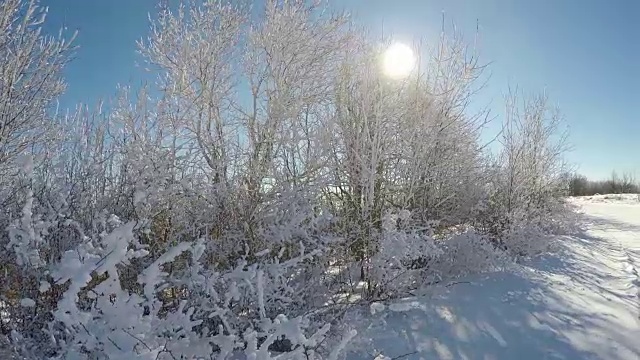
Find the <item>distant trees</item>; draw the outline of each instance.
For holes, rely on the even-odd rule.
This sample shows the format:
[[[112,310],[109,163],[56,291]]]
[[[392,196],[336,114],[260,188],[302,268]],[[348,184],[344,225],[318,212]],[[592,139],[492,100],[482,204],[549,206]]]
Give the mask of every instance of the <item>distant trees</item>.
[[[606,180],[596,181],[588,180],[585,176],[577,174],[571,176],[569,184],[569,194],[572,196],[589,196],[597,194],[607,194],[640,193],[640,183],[636,180],[635,175],[629,172],[626,172],[619,176],[616,171],[613,171],[610,178]]]
[[[627,172],[625,172],[617,183],[615,187],[622,193],[635,193],[639,192],[639,187],[640,185],[637,181],[634,174]]]
[[[569,184],[569,192],[571,196],[575,196],[594,195],[590,193],[594,190],[590,182],[586,176],[576,174],[570,177]]]

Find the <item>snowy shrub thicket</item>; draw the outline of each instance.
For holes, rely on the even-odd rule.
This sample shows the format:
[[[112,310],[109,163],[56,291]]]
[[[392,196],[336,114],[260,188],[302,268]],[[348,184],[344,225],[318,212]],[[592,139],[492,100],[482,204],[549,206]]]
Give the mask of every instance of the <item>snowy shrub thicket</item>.
[[[330,12],[321,2],[265,0],[260,12],[222,0],[187,1],[176,7],[164,5],[152,17],[149,36],[138,43],[139,52],[158,81],[134,91],[124,85],[107,105],[59,112],[54,102],[64,89],[61,73],[74,49],[65,37],[47,37],[39,30],[47,12],[35,1],[8,0],[0,3],[0,266],[0,339],[18,355],[30,359],[337,359],[355,331],[339,321],[346,309],[365,301],[401,296],[414,289],[471,273],[499,268],[504,260],[544,251],[548,236],[561,230],[569,218],[563,198],[566,182],[562,175],[563,134],[559,133],[560,119],[544,97],[525,98],[519,106],[520,93],[510,96],[499,155],[489,153],[479,139],[487,114],[470,114],[468,108],[484,68],[459,34],[443,34],[438,44],[421,50],[420,66],[405,80],[391,80],[380,72],[380,55],[386,43],[357,30],[349,16]]]

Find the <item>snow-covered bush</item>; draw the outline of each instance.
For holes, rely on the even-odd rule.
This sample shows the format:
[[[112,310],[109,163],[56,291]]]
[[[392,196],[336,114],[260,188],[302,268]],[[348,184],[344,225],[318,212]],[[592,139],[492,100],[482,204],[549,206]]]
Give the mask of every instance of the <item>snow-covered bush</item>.
[[[45,265],[40,258],[49,254],[47,243],[49,236],[46,231],[55,218],[47,208],[40,205],[35,199],[42,197],[45,190],[41,183],[33,181],[32,174],[40,174],[39,167],[49,151],[55,137],[53,132],[56,118],[55,102],[65,89],[62,72],[72,53],[71,39],[67,40],[61,32],[58,36],[49,36],[40,31],[47,11],[35,1],[9,0],[0,2],[0,76],[0,274],[0,336],[8,335],[12,331],[30,331],[44,325],[46,315],[39,312],[33,307],[28,299],[37,300],[38,281],[45,270]]]
[[[382,296],[386,297],[401,294],[412,288],[423,284],[423,274],[432,270],[431,266],[443,252],[438,248],[432,236],[431,229],[418,229],[411,226],[411,215],[409,211],[404,210],[397,213],[387,213],[383,218],[382,230],[379,236],[377,252],[372,256],[370,263],[370,279],[371,283],[369,291],[371,296]]]
[[[468,228],[458,230],[450,234],[447,238],[437,242],[438,248],[442,255],[435,260],[431,267],[430,271],[423,273],[423,285],[444,282],[472,274],[482,272],[496,271],[504,267],[505,263],[508,259],[506,254],[493,246],[491,240],[487,235],[479,233],[472,228]]]
[[[485,198],[477,209],[478,213],[475,222],[479,229],[490,236],[496,247],[510,251],[513,255],[522,256],[530,255],[545,249],[545,239],[557,229],[557,225],[561,222],[566,224],[566,219],[559,219],[569,212],[564,199],[569,183],[565,176],[565,165],[563,156],[567,149],[566,134],[561,131],[561,118],[557,110],[550,107],[546,94],[524,99],[522,106],[517,105],[521,95],[514,91],[507,99],[507,114],[504,128],[500,139],[502,146],[501,152],[490,169]]]
[[[253,259],[243,256],[230,267],[219,267],[204,261],[212,239],[202,239],[189,243],[183,242],[171,247],[137,274],[137,289],[131,290],[121,283],[130,264],[151,255],[141,241],[148,221],[123,222],[113,215],[105,221],[105,231],[88,238],[76,248],[65,252],[60,260],[49,265],[48,279],[40,282],[39,290],[45,294],[55,287],[63,287],[47,329],[40,329],[48,336],[35,339],[33,332],[15,332],[14,341],[20,340],[24,354],[41,354],[59,359],[86,358],[108,359],[157,358],[205,358],[213,354],[220,359],[238,353],[265,359],[271,358],[270,352],[286,352],[285,358],[297,359],[330,356],[331,349],[321,348],[331,325],[318,322],[317,313],[312,317],[307,315],[308,306],[323,300],[306,290],[323,271],[313,272],[325,262],[321,260],[325,248],[332,240],[313,234],[322,232],[322,219],[313,219],[304,225],[287,215],[273,216],[272,226],[264,229],[278,238],[267,241],[274,247],[255,254]],[[24,297],[19,306],[32,309],[36,302]],[[23,242],[33,238],[33,233],[18,237]],[[31,255],[29,262],[42,260],[39,254]],[[296,215],[304,217],[304,209],[297,208]],[[22,247],[13,246],[18,253]]]
[[[474,81],[483,74],[477,58],[466,53],[461,37],[443,34],[440,42],[420,53],[429,54],[424,61],[427,65],[404,80],[390,81],[379,70],[380,46],[363,36],[351,50],[350,59],[342,64],[335,94],[335,117],[328,123],[333,135],[326,141],[330,149],[328,169],[332,179],[322,198],[339,219],[341,233],[348,244],[347,262],[355,260],[360,264],[360,279],[366,282],[368,288],[376,287],[373,271],[372,260],[383,247],[380,241],[385,241],[383,231],[385,212],[402,209],[412,212],[412,228],[430,228],[435,220],[442,227],[458,225],[470,221],[472,209],[482,196],[481,185],[483,178],[483,154],[478,138],[484,117],[466,113],[465,104],[474,88]],[[422,240],[414,239],[419,243],[430,240],[426,238]],[[383,267],[377,273],[386,272]]]
[[[560,170],[562,148],[555,143],[557,116],[546,122],[547,107],[541,98],[526,104],[524,113],[510,112],[503,136],[503,151],[496,160],[486,154],[479,139],[486,117],[469,113],[467,107],[483,68],[458,34],[442,36],[408,78],[391,80],[381,74],[379,60],[384,46],[356,29],[347,15],[330,13],[320,2],[265,0],[264,7],[248,8],[229,1],[209,0],[162,6],[152,19],[150,36],[137,45],[157,81],[136,91],[123,85],[113,101],[92,111],[81,105],[47,128],[46,138],[37,132],[41,114],[53,117],[48,105],[61,91],[60,71],[69,43],[48,38],[42,45],[54,59],[37,71],[52,72],[49,80],[41,78],[46,94],[31,104],[28,127],[13,130],[25,143],[0,136],[0,150],[12,155],[9,162],[0,162],[0,246],[0,270],[5,274],[0,283],[0,328],[14,348],[29,358],[85,359],[272,358],[336,358],[354,332],[339,326],[343,310],[358,300],[399,296],[415,288],[475,272],[498,269],[506,258],[543,250],[545,238],[569,225]],[[33,39],[38,33],[11,25],[38,3],[13,0],[1,4],[0,28]],[[4,33],[0,34],[0,55],[26,43],[8,41]],[[0,103],[22,105],[29,97],[0,97]],[[30,148],[33,156],[21,164],[16,154]]]

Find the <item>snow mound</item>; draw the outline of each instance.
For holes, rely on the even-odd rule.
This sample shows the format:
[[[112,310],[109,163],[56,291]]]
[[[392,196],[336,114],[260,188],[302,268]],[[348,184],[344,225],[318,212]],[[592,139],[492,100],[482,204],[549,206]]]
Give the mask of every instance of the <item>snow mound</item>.
[[[35,307],[36,303],[33,299],[28,298],[25,298],[21,299],[20,303],[22,307]]]
[[[593,203],[608,203],[623,204],[636,205],[640,206],[640,194],[598,194],[600,195],[586,196],[581,196],[571,197],[570,200],[573,204],[579,205]]]

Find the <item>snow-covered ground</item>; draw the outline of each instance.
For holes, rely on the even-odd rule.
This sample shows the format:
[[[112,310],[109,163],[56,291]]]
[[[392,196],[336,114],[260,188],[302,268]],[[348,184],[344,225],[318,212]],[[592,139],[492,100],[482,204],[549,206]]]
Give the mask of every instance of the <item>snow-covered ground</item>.
[[[355,324],[359,331],[358,337],[352,342],[348,359],[520,359],[640,359],[640,283],[638,275],[640,268],[640,203],[635,195],[619,196],[600,196],[571,199],[584,213],[584,230],[578,235],[561,237],[556,252],[509,271],[475,277],[459,283],[432,289],[427,295],[390,304],[376,304],[366,311],[351,314],[350,324]]]

